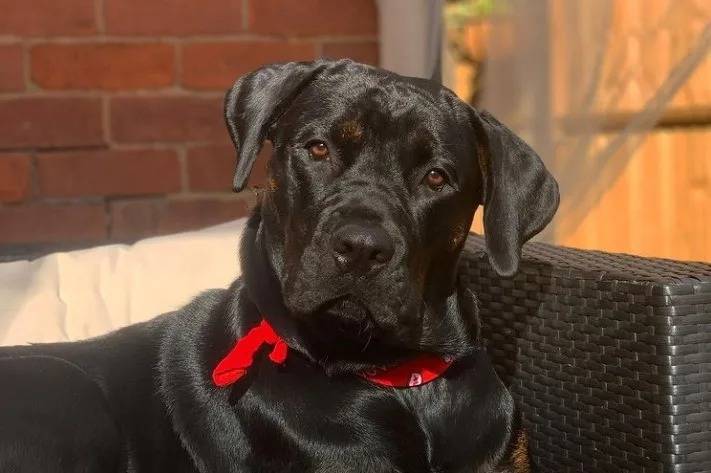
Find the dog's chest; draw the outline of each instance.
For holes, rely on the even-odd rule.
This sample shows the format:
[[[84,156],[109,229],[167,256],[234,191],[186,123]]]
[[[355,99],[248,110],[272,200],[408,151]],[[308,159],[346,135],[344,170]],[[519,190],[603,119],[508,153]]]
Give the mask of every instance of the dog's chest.
[[[242,420],[251,445],[256,447],[252,460],[258,463],[263,458],[284,460],[282,466],[274,465],[274,471],[324,472],[328,471],[355,472],[459,473],[477,471],[493,457],[497,457],[507,442],[512,408],[510,396],[488,365],[488,359],[485,365],[478,363],[459,369],[436,381],[416,388],[399,389],[379,388],[355,378],[331,379],[302,366],[292,366],[282,370],[263,366],[257,380],[236,404],[238,417]]]

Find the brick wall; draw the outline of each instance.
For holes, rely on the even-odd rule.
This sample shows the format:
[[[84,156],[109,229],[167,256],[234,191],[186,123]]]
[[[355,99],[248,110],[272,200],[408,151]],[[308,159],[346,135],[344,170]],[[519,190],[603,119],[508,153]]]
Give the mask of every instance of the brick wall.
[[[0,0],[0,131],[0,254],[82,246],[111,241],[131,241],[142,237],[200,227],[243,216],[254,199],[249,191],[236,196],[229,191],[235,158],[222,120],[222,96],[235,77],[268,62],[312,59],[318,57],[350,57],[363,62],[377,63],[377,26],[375,0],[34,0],[30,1]]]

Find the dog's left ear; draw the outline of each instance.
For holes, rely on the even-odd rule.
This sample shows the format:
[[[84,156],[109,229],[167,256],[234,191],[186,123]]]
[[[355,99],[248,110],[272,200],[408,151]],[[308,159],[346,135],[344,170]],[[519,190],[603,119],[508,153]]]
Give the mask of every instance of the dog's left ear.
[[[530,146],[487,112],[471,108],[472,120],[477,140],[478,158],[484,189],[481,202],[484,207],[484,231],[487,250],[490,262],[497,273],[502,276],[511,276],[518,270],[522,245],[546,226],[555,214],[559,203],[558,184],[545,167],[541,159]]]
[[[329,61],[320,60],[312,62],[293,62],[267,66],[241,77],[226,94],[224,108],[227,127],[238,154],[238,160],[233,183],[234,190],[238,192],[244,189],[255,160],[264,141],[269,127],[303,88],[311,82],[319,73],[330,65]]]

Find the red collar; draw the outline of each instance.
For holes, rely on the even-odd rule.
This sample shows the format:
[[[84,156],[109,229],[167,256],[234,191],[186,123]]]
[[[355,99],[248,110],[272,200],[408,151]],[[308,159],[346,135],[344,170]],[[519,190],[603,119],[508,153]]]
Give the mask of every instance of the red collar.
[[[268,358],[277,365],[285,362],[288,352],[288,347],[284,340],[278,336],[271,326],[265,319],[258,326],[251,329],[245,336],[238,340],[232,349],[217,365],[213,371],[212,376],[214,384],[219,387],[226,387],[236,382],[246,374],[248,369],[252,364],[256,353],[262,345],[267,344],[273,347]],[[451,358],[445,358],[434,355],[423,355],[392,367],[362,373],[358,375],[370,382],[382,386],[403,388],[418,386],[428,383],[440,377],[449,367],[452,363]]]

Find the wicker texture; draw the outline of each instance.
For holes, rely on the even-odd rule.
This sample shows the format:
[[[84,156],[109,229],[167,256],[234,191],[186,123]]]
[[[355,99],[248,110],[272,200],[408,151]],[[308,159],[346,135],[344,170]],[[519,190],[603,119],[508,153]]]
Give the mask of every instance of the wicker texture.
[[[461,266],[461,276],[479,298],[484,338],[501,378],[508,384],[522,412],[524,425],[528,430],[533,461],[541,472],[711,472],[711,265],[569,249],[534,243],[525,246],[520,272],[509,280],[496,276],[487,261],[482,237],[470,234]]]

